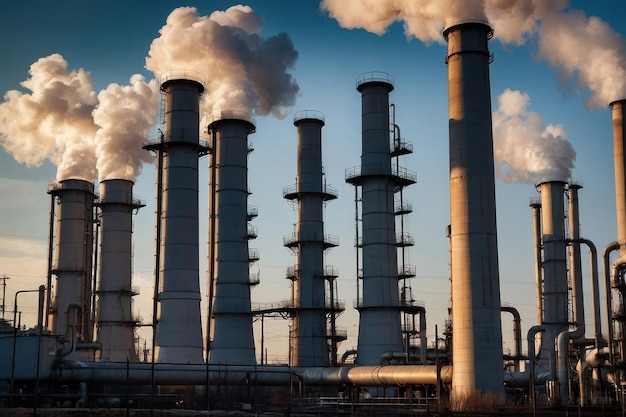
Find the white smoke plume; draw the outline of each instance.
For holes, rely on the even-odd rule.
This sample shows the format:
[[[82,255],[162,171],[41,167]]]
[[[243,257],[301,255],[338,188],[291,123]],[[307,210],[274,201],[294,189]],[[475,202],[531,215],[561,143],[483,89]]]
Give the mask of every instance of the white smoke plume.
[[[113,83],[98,94],[99,105],[93,112],[93,120],[100,127],[95,136],[95,151],[97,159],[97,168],[100,180],[115,179],[126,179],[134,182],[139,174],[143,163],[152,160],[147,152],[142,148],[144,140],[149,130],[155,123],[159,108],[160,99],[158,84],[154,78],[147,83],[142,75],[134,74],[130,80],[130,85],[124,86]]]
[[[561,80],[566,83],[576,79],[576,85],[570,85],[581,97],[589,109],[605,107],[611,102],[626,97],[626,50],[624,37],[612,29],[607,23],[596,17],[587,17],[583,11],[569,9],[569,0],[351,0],[322,0],[320,8],[338,21],[341,26],[351,29],[360,28],[382,35],[393,22],[403,22],[405,33],[408,38],[416,38],[427,44],[434,42],[443,42],[441,33],[444,27],[454,22],[469,19],[490,21],[494,28],[494,36],[504,44],[522,45],[535,36],[539,40],[539,56],[560,72]]]
[[[20,84],[32,93],[13,90],[7,92],[4,97],[4,102],[0,104],[0,144],[19,162],[31,166],[40,166],[47,158],[57,166],[57,180],[72,178],[93,181],[96,175],[95,168],[94,137],[97,129],[92,120],[91,113],[97,104],[97,98],[90,74],[83,69],[68,71],[68,64],[60,54],[54,54],[40,59],[31,65],[29,72],[30,78]]]
[[[576,84],[571,86],[579,93],[589,109],[604,108],[613,101],[626,98],[626,41],[621,35],[613,30],[607,23],[596,17],[587,17],[582,11],[570,11],[570,12],[551,15],[542,20],[539,42],[539,55],[559,71],[561,80],[565,82],[576,79]]]
[[[200,16],[194,7],[183,7],[173,10],[160,30],[160,36],[152,42],[145,66],[158,77],[170,70],[190,70],[206,76],[206,84],[203,111],[210,114],[222,110],[240,110],[261,115],[271,114],[279,118],[285,117],[294,104],[299,87],[288,70],[293,68],[298,55],[289,36],[283,33],[267,38],[261,37],[262,20],[250,7],[238,5],[223,11],[217,11],[208,16]]]
[[[497,177],[505,182],[518,182],[536,184],[547,181],[559,180],[566,181],[570,178],[576,155],[571,143],[567,141],[568,135],[561,125],[544,124],[542,117],[538,114],[529,110],[530,100],[528,94],[507,89],[498,98],[498,109],[493,114],[494,153]]]

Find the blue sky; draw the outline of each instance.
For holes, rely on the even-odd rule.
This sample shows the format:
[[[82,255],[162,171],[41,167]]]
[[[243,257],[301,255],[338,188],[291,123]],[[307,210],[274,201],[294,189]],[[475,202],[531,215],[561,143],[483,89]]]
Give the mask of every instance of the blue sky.
[[[282,196],[282,188],[293,183],[296,172],[296,131],[292,122],[295,111],[309,109],[324,112],[327,122],[322,132],[324,161],[327,183],[339,189],[339,198],[326,207],[326,232],[340,237],[341,245],[329,252],[325,263],[339,267],[338,294],[347,307],[338,324],[348,330],[349,340],[340,345],[339,352],[356,347],[358,314],[352,308],[355,295],[354,216],[353,188],[344,182],[344,170],[360,163],[360,97],[354,86],[357,75],[370,71],[386,71],[395,78],[395,89],[389,98],[396,106],[396,120],[404,137],[413,142],[415,153],[404,158],[404,165],[418,174],[418,182],[406,190],[405,199],[412,201],[414,211],[405,224],[417,243],[410,251],[408,262],[417,266],[417,276],[412,283],[414,297],[424,303],[427,311],[429,339],[433,337],[435,323],[441,333],[447,313],[449,293],[448,242],[444,232],[449,222],[447,89],[446,48],[441,42],[425,45],[417,39],[407,40],[401,23],[393,23],[382,37],[362,29],[344,29],[313,1],[250,1],[246,3],[262,18],[265,38],[286,31],[299,54],[294,69],[289,71],[301,87],[292,110],[282,121],[270,116],[257,117],[257,132],[250,136],[255,148],[249,159],[251,203],[259,207],[259,217],[254,221],[260,236],[249,245],[260,249],[261,261],[251,269],[260,272],[261,284],[252,291],[253,303],[267,303],[289,299],[290,292],[285,270],[295,260],[282,243],[282,235],[292,232],[296,214]],[[127,84],[131,75],[139,72],[149,79],[155,76],[144,67],[150,45],[172,10],[183,5],[195,6],[201,16],[239,3],[227,1],[151,2],[129,1],[122,9],[107,1],[14,2],[4,5],[0,23],[0,55],[4,57],[0,92],[21,89],[20,83],[28,78],[30,64],[55,52],[64,56],[70,70],[84,69],[90,72],[96,93],[112,83]],[[608,106],[589,112],[570,83],[560,83],[558,72],[539,56],[537,38],[530,36],[524,45],[503,44],[495,38],[490,44],[495,59],[491,66],[492,108],[497,110],[497,97],[508,88],[529,95],[529,109],[542,117],[544,124],[562,125],[576,154],[573,176],[582,180],[584,188],[580,191],[581,235],[594,241],[599,249],[616,239],[611,121]],[[0,275],[12,277],[7,282],[7,312],[12,308],[13,293],[19,289],[33,289],[45,282],[49,200],[47,184],[55,179],[56,168],[48,162],[37,168],[19,164],[6,152],[0,149]],[[532,184],[496,182],[501,291],[502,301],[521,310],[523,333],[535,323],[532,223],[528,200],[537,195]],[[135,308],[147,323],[150,319],[154,221],[154,165],[145,165],[134,190],[148,205],[135,217],[134,252],[135,283],[142,293],[135,300]],[[626,6],[619,0],[592,1],[572,1],[570,7],[601,18],[624,37]],[[269,360],[285,358],[287,348],[287,326],[282,320],[266,325],[266,346],[270,344]],[[201,160],[201,213],[206,213],[207,189],[206,158]],[[24,320],[34,322],[34,301],[24,294]],[[513,349],[509,317],[503,316],[505,348]],[[200,242],[206,242],[206,221],[200,229]],[[586,292],[586,311],[590,323],[590,294]],[[583,259],[586,284],[589,280],[588,263]],[[204,263],[201,267],[201,287],[205,291]],[[572,49],[571,55],[584,55],[589,51]],[[206,248],[201,248],[201,258],[205,258]]]

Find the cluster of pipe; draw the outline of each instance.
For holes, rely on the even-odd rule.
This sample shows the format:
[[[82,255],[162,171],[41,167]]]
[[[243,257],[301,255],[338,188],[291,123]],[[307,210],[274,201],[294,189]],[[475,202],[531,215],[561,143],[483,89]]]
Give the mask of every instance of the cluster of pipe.
[[[100,198],[95,194],[93,183],[79,179],[67,179],[50,184],[51,208],[48,289],[46,302],[47,308],[46,325],[53,335],[59,336],[63,346],[60,351],[64,355],[74,353],[83,359],[105,361],[137,361],[134,330],[136,325],[132,310],[132,298],[136,293],[132,286],[132,218],[134,212],[144,204],[132,197],[133,181],[119,179],[104,180],[100,182]]]

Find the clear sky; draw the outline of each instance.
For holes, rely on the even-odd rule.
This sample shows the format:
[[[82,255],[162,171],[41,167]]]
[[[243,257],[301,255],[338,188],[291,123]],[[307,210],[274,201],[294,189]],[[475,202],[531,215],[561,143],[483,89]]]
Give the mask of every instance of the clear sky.
[[[292,254],[282,246],[282,235],[292,232],[296,213],[282,197],[283,187],[294,183],[296,172],[296,133],[292,114],[299,110],[318,110],[325,114],[326,124],[322,132],[326,182],[339,189],[339,199],[327,204],[325,232],[339,236],[341,245],[327,253],[326,263],[339,268],[338,297],[346,302],[346,310],[337,323],[348,330],[349,340],[340,345],[339,352],[356,347],[358,313],[352,308],[356,283],[353,188],[344,182],[344,170],[360,163],[360,96],[355,87],[356,76],[367,71],[387,71],[396,81],[390,98],[396,107],[396,119],[403,137],[413,142],[414,153],[403,158],[404,165],[418,174],[418,182],[405,190],[405,198],[413,203],[413,211],[404,226],[416,237],[416,244],[409,252],[408,262],[417,266],[417,277],[411,282],[414,297],[426,306],[429,340],[438,324],[441,333],[447,313],[449,293],[448,242],[445,233],[449,220],[447,88],[446,46],[443,40],[421,40],[406,36],[402,22],[391,23],[384,32],[366,20],[371,15],[358,0],[342,3],[354,5],[364,22],[347,21],[331,0],[321,10],[319,0],[246,2],[263,21],[262,36],[267,39],[286,32],[298,54],[293,67],[285,69],[299,86],[294,104],[280,107],[283,117],[257,115],[257,132],[250,136],[256,150],[249,157],[250,204],[259,206],[258,237],[249,246],[260,249],[261,259],[251,270],[260,272],[261,283],[251,291],[253,303],[270,303],[289,299],[290,291],[284,270],[295,262]],[[509,32],[513,24],[494,23],[496,38],[489,43],[495,59],[490,67],[493,112],[498,112],[499,134],[507,167],[497,182],[497,204],[501,291],[502,301],[521,310],[523,335],[535,322],[532,222],[529,199],[537,196],[533,183],[542,175],[512,161],[522,150],[533,149],[537,154],[571,158],[572,176],[583,181],[580,193],[581,235],[593,241],[599,249],[616,239],[612,135],[607,93],[597,93],[592,77],[604,80],[624,70],[626,5],[620,0],[561,2],[562,8],[546,14],[545,24],[535,26],[534,16],[518,38]],[[0,91],[20,90],[24,95],[33,93],[19,83],[30,78],[29,67],[39,59],[59,53],[68,64],[68,71],[88,70],[96,94],[114,83],[128,85],[132,74],[142,74],[147,82],[156,76],[145,67],[149,50],[171,12],[179,6],[195,6],[200,17],[239,4],[231,1],[129,1],[122,8],[106,0],[53,2],[39,1],[6,3],[0,18],[0,53],[3,63]],[[56,180],[56,167],[46,159],[39,167],[16,163],[13,154],[2,148],[0,152],[0,276],[7,275],[7,311],[12,311],[14,292],[20,289],[34,289],[45,283],[49,212],[48,182]],[[137,178],[135,193],[148,203],[134,218],[134,283],[142,292],[135,299],[135,309],[146,323],[150,323],[153,265],[155,168],[148,162]],[[277,320],[265,325],[269,360],[284,360],[287,352],[287,321]],[[580,69],[608,44],[614,45],[619,57],[607,72],[600,65],[608,55],[598,54],[600,63],[591,67],[591,76]],[[25,323],[34,324],[35,296],[22,295],[20,305]],[[201,159],[201,219],[207,211],[207,157]],[[510,317],[503,316],[505,349],[513,349]],[[572,32],[549,31],[565,16],[573,19]],[[202,221],[199,242],[207,242],[206,219]],[[586,292],[586,315],[591,323],[590,291]],[[204,260],[200,275],[202,292],[206,291]],[[589,267],[585,256],[583,263],[586,284],[589,280]],[[216,86],[215,72],[204,76]],[[194,54],[196,45],[189,43],[186,52]],[[572,62],[574,72],[560,71]],[[400,17],[414,18],[407,8]],[[201,259],[206,258],[206,247],[201,245]],[[150,332],[142,328],[140,337],[148,337]],[[412,2],[425,8],[427,0]],[[608,86],[608,90],[619,94],[618,87]],[[570,61],[558,61],[561,52]],[[440,30],[442,25],[436,20],[431,24]],[[197,51],[208,50],[197,44]]]

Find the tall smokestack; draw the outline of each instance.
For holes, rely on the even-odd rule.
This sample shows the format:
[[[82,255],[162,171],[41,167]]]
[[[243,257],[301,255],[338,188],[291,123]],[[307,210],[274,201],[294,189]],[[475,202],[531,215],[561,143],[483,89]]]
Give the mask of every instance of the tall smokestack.
[[[132,313],[132,296],[136,294],[132,288],[132,219],[133,211],[144,206],[132,197],[133,182],[128,180],[106,180],[100,182],[100,255],[97,318],[97,339],[102,345],[97,360],[113,362],[138,361],[134,340],[134,329],[136,325]]]
[[[199,143],[199,100],[204,88],[201,78],[193,72],[168,72],[161,80],[161,89],[165,96],[164,129],[163,142],[152,146],[164,152],[162,169],[163,174],[162,194],[162,215],[157,226],[161,228],[160,254],[158,323],[156,329],[157,361],[163,363],[203,363],[203,347],[200,305],[199,266],[198,156],[202,149]]]
[[[566,253],[564,207],[565,181],[551,181],[539,184],[537,188],[541,196],[541,214],[543,253],[543,325],[545,332],[541,337],[542,344],[539,356],[541,361],[538,366],[545,369],[554,362],[555,340],[559,333],[568,330],[568,283]],[[550,381],[556,381],[555,369],[550,369]],[[554,391],[554,396],[559,391]]]
[[[52,334],[62,335],[82,341],[91,341],[93,324],[91,314],[93,235],[93,223],[94,187],[91,182],[75,179],[66,179],[56,183],[51,183],[48,192],[58,202],[55,232],[54,253],[51,273],[57,277],[52,282],[52,296],[48,311]]]
[[[208,131],[212,139],[211,169],[215,169],[215,195],[211,198],[215,205],[210,208],[213,218],[214,228],[209,230],[209,243],[213,248],[214,258],[208,261],[214,263],[214,299],[212,315],[213,329],[209,360],[213,364],[253,365],[256,361],[255,356],[250,295],[250,287],[248,233],[248,156],[248,135],[255,131],[254,120],[250,114],[236,111],[223,111],[212,116],[208,126]]]
[[[493,30],[488,24],[480,21],[466,21],[447,27],[442,33],[448,44],[447,60],[449,87],[450,196],[451,218],[451,233],[450,237],[452,256],[451,269],[452,281],[453,373],[452,387],[453,395],[460,399],[483,391],[503,395],[503,382],[500,289],[498,263],[492,123],[489,76],[489,65],[491,58],[487,43],[493,35]]]
[[[394,202],[394,193],[399,182],[409,184],[416,181],[404,168],[392,171],[390,148],[389,93],[394,89],[393,80],[389,74],[372,72],[361,75],[357,81],[357,90],[361,93],[362,107],[362,145],[361,166],[346,171],[346,182],[356,186],[361,186],[362,214],[362,299],[357,299],[357,307],[360,313],[357,360],[357,365],[377,365],[383,352],[403,352],[402,333],[400,318]]]
[[[284,189],[284,198],[298,201],[298,218],[294,234],[287,236],[285,244],[296,253],[296,263],[293,269],[292,302],[296,312],[292,322],[290,339],[292,343],[290,363],[295,366],[329,366],[328,338],[326,326],[326,294],[324,260],[324,249],[337,245],[324,236],[323,202],[337,198],[336,190],[327,189],[323,181],[322,154],[322,139],[321,130],[325,123],[323,114],[315,111],[304,111],[296,113],[294,121],[298,133],[296,185]]]
[[[626,127],[624,123],[626,111],[626,100],[620,100],[611,103],[613,130],[614,158],[615,183],[616,201],[617,227],[617,240],[620,246],[620,256],[626,256],[626,151]]]
[[[626,124],[626,99],[622,99],[611,103],[613,131],[614,153],[615,188],[617,225],[617,240],[620,250],[619,268],[614,275],[612,279],[612,286],[618,291],[618,300],[613,304],[616,306],[613,318],[616,322],[616,338],[618,342],[618,347],[619,357],[616,361],[619,366],[623,366],[626,360],[626,320],[624,319],[626,294],[626,285],[624,285],[624,279],[625,269],[622,261],[626,256]]]

